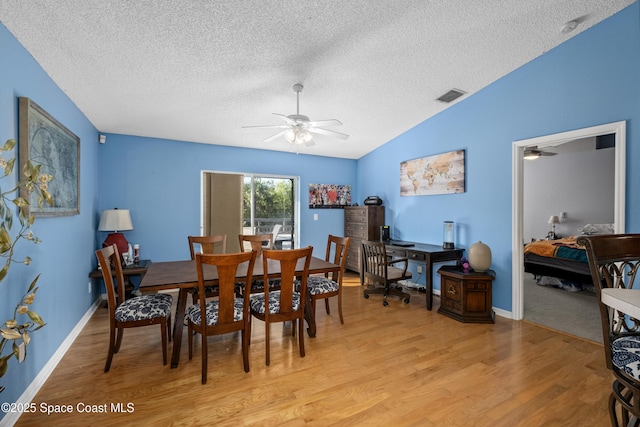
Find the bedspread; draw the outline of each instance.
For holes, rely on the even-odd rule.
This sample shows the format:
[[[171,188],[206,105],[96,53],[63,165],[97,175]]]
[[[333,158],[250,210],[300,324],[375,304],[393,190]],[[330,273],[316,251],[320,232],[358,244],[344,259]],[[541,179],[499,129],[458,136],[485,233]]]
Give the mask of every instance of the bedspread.
[[[583,247],[577,244],[575,235],[570,237],[554,240],[544,240],[536,241],[526,245],[524,249],[524,253],[531,253],[541,256],[553,258],[560,258],[573,260],[586,263],[588,262],[586,252]]]

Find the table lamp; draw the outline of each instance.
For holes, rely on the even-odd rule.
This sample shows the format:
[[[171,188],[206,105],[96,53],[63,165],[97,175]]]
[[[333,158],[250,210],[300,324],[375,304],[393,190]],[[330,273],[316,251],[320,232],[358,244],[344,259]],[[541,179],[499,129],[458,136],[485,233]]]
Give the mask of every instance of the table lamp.
[[[548,221],[549,224],[552,224],[552,229],[550,233],[549,232],[549,237],[553,239],[556,239],[557,237],[555,233],[555,225],[559,223],[560,223],[559,218],[557,215],[551,215]]]
[[[133,230],[133,227],[129,211],[128,209],[118,209],[117,208],[110,210],[103,210],[101,216],[98,231],[113,231],[107,237],[103,243],[103,247],[109,246],[115,243],[120,254],[128,252],[128,243],[124,236],[120,231],[124,231]]]

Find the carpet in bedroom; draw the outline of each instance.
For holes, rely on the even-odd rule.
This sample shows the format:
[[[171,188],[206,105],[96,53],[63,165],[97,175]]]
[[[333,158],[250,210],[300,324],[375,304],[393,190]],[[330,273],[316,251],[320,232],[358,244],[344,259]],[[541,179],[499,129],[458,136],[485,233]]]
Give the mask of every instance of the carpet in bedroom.
[[[532,275],[526,274],[524,282],[524,319],[531,322],[556,330],[600,343],[602,343],[602,335],[600,314],[595,293],[586,291],[576,292],[571,292],[551,287],[537,285]]]

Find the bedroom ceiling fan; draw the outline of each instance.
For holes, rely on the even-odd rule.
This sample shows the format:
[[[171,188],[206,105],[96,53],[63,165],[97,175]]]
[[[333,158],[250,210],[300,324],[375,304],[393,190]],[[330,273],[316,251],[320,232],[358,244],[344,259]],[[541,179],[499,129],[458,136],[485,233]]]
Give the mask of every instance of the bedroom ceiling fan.
[[[539,150],[537,146],[534,146],[530,147],[526,147],[524,151],[524,159],[529,160],[534,160],[539,158],[542,156],[554,156],[558,153],[547,151],[545,151]]]
[[[339,138],[345,140],[349,138],[349,135],[324,128],[324,126],[338,126],[343,124],[339,120],[333,119],[314,121],[310,121],[309,117],[299,113],[299,96],[303,88],[303,84],[294,84],[293,89],[296,94],[297,101],[296,106],[296,114],[288,115],[273,113],[283,119],[286,124],[276,125],[242,126],[244,128],[258,128],[283,129],[279,132],[263,140],[263,142],[268,142],[282,136],[290,143],[296,145],[303,145],[310,146],[314,145],[312,138],[312,133],[324,135]]]

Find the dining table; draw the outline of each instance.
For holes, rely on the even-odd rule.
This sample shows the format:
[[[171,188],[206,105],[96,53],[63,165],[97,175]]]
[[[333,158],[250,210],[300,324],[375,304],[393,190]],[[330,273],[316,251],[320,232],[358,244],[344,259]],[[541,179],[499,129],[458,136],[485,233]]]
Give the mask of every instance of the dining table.
[[[178,290],[178,300],[176,305],[175,318],[173,329],[173,343],[171,363],[171,368],[176,368],[179,363],[187,300],[187,296],[198,286],[198,278],[195,260],[182,260],[178,261],[152,262],[147,266],[147,271],[138,287],[142,293],[152,293],[164,290]],[[340,272],[340,264],[334,264],[321,258],[312,257],[310,261],[309,274],[321,274],[335,272]],[[311,309],[309,297],[306,295],[305,306],[305,316],[308,326],[307,330],[310,337],[316,337],[316,327],[315,318]],[[218,276],[216,266],[204,265],[203,269],[205,285],[209,286],[217,284]],[[280,263],[274,260],[268,260],[268,279],[275,279],[280,277]],[[253,275],[255,279],[263,278],[264,274],[262,257],[257,257],[254,266]],[[244,263],[239,267],[235,279],[240,282],[247,277],[248,264]],[[304,260],[299,260],[295,271],[301,274],[304,269]]]
[[[640,289],[616,288],[603,288],[601,291],[601,299],[602,303],[628,315],[636,319],[640,319]]]

